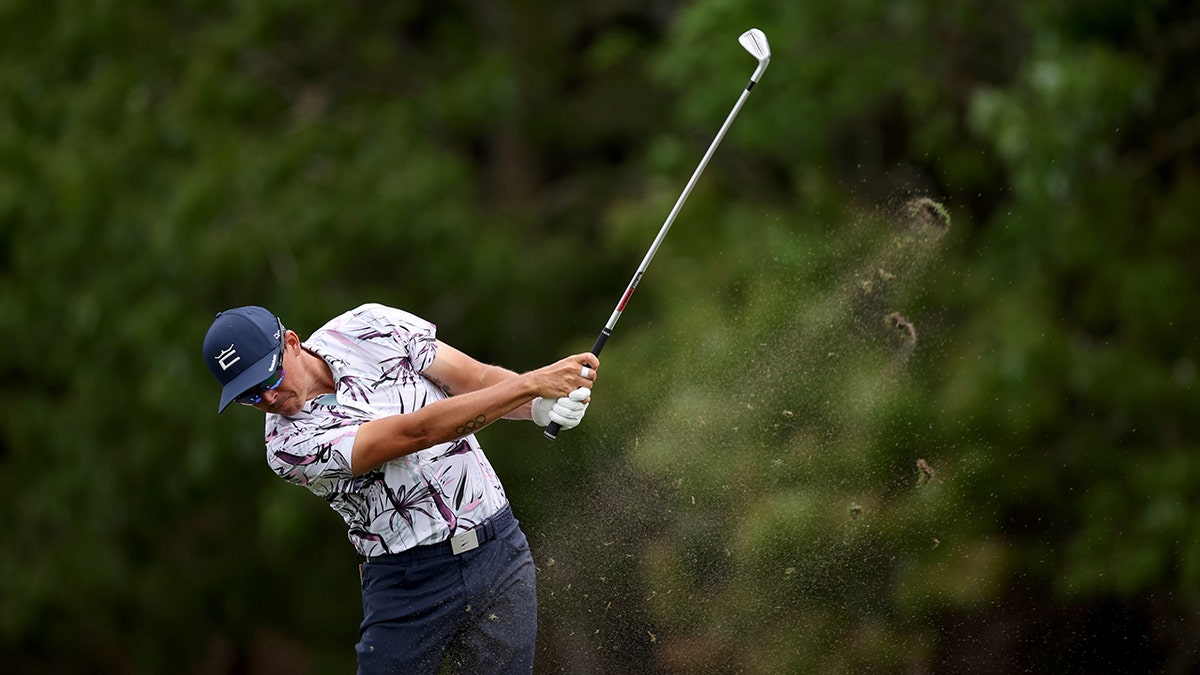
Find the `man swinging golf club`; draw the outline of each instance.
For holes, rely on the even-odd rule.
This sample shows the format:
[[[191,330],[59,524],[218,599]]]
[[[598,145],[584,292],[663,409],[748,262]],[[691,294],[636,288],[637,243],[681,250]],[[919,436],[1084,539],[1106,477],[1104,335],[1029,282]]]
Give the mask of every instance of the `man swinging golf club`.
[[[531,419],[542,427],[554,422],[567,429],[581,423],[600,360],[586,352],[522,374],[482,363],[437,339],[434,325],[403,310],[368,303],[331,320],[302,342],[276,315],[261,307],[241,307],[218,313],[202,344],[205,362],[222,386],[218,413],[234,401],[266,412],[265,438],[268,464],[279,476],[324,498],[346,521],[349,539],[359,554],[364,613],[357,650],[359,673],[437,673],[448,663],[456,672],[531,673],[536,632],[535,572],[530,550],[499,480],[473,433],[499,419]]]
[[[437,340],[432,324],[400,310],[368,304],[330,321],[303,343],[273,314],[257,306],[219,313],[204,341],[204,357],[223,388],[219,411],[235,400],[266,412],[267,463],[284,479],[305,486],[328,501],[346,520],[350,539],[366,563],[360,566],[365,615],[357,648],[360,674],[439,672],[447,660],[461,673],[531,673],[537,620],[533,561],[501,485],[473,434],[500,417],[535,420],[552,440],[560,429],[578,426],[586,410],[601,350],[690,191],[771,59],[764,32],[751,28],[738,41],[758,61],[754,73],[676,203],[592,349],[522,375],[483,364]]]

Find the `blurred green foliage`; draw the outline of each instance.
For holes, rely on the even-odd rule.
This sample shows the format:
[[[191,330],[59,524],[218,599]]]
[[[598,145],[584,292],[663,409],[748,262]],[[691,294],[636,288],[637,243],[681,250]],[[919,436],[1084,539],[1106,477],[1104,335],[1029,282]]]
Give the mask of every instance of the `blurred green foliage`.
[[[471,3],[0,2],[0,334],[0,406],[0,656],[8,673],[350,672],[361,612],[352,553],[337,517],[316,499],[265,470],[259,417],[246,409],[214,417],[216,389],[198,355],[211,314],[232,305],[267,304],[303,336],[343,309],[371,300],[401,306],[438,323],[441,338],[483,359],[523,370],[587,348],[753,67],[735,37],[753,25],[770,36],[773,63],[696,189],[609,344],[588,423],[548,445],[531,425],[495,425],[482,435],[535,548],[542,605],[539,672],[1189,672],[1200,664],[1200,458],[1199,348],[1200,11],[1182,1],[905,2]],[[953,219],[944,233],[905,208],[917,195],[942,200]]]

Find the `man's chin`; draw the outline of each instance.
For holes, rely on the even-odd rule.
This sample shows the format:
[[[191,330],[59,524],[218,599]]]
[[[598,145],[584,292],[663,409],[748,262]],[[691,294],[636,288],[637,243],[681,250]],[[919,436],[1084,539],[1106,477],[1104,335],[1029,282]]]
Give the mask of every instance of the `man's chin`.
[[[299,413],[303,406],[302,405],[298,405],[292,400],[288,401],[267,409],[267,412],[286,417],[292,417]]]

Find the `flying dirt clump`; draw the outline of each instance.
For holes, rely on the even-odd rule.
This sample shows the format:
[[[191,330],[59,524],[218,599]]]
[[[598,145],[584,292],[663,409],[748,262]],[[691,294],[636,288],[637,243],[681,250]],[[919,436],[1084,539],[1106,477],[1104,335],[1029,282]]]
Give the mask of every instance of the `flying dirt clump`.
[[[931,481],[935,473],[932,467],[923,459],[916,459],[916,466],[918,470],[918,475],[917,486],[919,487],[924,485]]]
[[[941,232],[948,230],[950,223],[950,215],[946,208],[938,202],[926,197],[911,200],[906,204],[905,211],[912,219],[914,223],[922,227],[931,228]]]
[[[888,326],[895,330],[903,341],[904,346],[907,350],[915,347],[916,339],[916,330],[914,325],[898,312],[891,312],[885,319]]]

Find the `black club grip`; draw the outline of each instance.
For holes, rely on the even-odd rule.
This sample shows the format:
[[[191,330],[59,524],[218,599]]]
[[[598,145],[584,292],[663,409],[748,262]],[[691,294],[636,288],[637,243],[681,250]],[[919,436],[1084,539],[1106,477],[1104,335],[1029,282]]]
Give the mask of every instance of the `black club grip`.
[[[609,328],[605,327],[598,336],[591,350],[592,354],[598,356],[611,333]],[[562,426],[555,422],[550,422],[548,426],[544,429],[544,436],[549,440],[556,440],[558,434]]]

